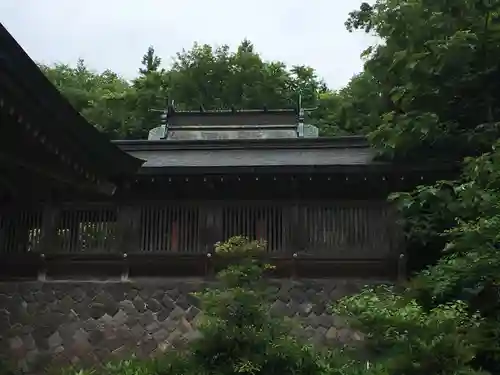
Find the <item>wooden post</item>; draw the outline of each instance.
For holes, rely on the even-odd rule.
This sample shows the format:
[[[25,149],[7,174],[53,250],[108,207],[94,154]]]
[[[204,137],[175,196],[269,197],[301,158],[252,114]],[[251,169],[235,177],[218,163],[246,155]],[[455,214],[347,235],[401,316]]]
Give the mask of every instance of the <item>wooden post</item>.
[[[41,282],[45,282],[47,277],[47,267],[46,262],[45,255],[46,254],[42,253],[40,255],[40,266],[38,270],[37,279],[37,280]]]
[[[297,253],[293,253],[292,256],[292,270],[291,275],[292,279],[296,279],[297,277],[297,259],[298,255]]]
[[[298,189],[297,182],[294,178],[291,185],[291,188],[293,192],[294,199],[291,207],[290,208],[289,230],[291,243],[290,244],[289,254],[299,254],[304,248],[304,242],[305,230],[301,216],[300,202],[298,194]]]
[[[200,210],[200,232],[201,245],[204,253],[213,253],[213,249],[216,242],[221,240],[222,228],[222,213],[219,207],[209,205]]]
[[[129,279],[130,265],[128,258],[129,253],[138,252],[140,245],[141,228],[140,217],[140,207],[123,205],[117,208],[117,225],[116,236],[113,247],[113,253],[122,253],[122,264],[121,281],[126,283]]]
[[[121,276],[121,280],[122,282],[126,282],[129,281],[130,267],[130,265],[128,259],[128,254],[124,252],[123,256],[122,271]]]
[[[55,249],[57,234],[57,230],[59,222],[61,210],[59,207],[52,205],[47,205],[43,207],[42,216],[40,239],[38,246],[35,250],[40,255],[40,266],[38,270],[38,281],[45,282],[47,277],[47,269],[45,256],[47,253],[56,252],[61,249]]]
[[[398,258],[397,271],[397,281],[400,283],[405,281],[406,279],[406,257],[404,253],[401,253]]]
[[[214,263],[213,254],[214,253],[210,252],[206,254],[205,273],[205,277],[208,278],[213,278],[214,274]]]
[[[6,251],[7,241],[7,218],[5,214],[5,213],[0,211],[0,254]]]
[[[407,275],[407,266],[408,258],[406,252],[406,246],[403,229],[398,222],[399,217],[397,212],[394,207],[390,207],[392,213],[390,216],[392,225],[390,226],[391,236],[391,255],[396,259],[397,275],[397,282],[405,282]]]
[[[140,207],[136,206],[129,206],[125,205],[118,208],[117,217],[117,226],[115,242],[113,248],[113,252],[116,253],[128,254],[138,251],[140,246],[141,227],[140,218]]]
[[[57,229],[60,217],[61,212],[60,208],[53,205],[48,205],[43,208],[42,216],[41,231],[41,236],[39,245],[37,249],[36,249],[38,253],[45,254],[50,253],[59,250],[54,248],[57,236]]]

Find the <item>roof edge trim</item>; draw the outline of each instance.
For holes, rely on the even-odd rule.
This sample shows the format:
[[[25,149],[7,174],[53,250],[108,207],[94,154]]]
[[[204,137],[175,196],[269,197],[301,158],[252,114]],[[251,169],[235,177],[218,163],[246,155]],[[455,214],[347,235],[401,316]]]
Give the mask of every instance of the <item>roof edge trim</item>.
[[[200,140],[116,140],[112,142],[125,151],[142,151],[181,150],[234,149],[305,149],[340,148],[370,148],[368,140],[363,136],[343,136],[340,137],[300,138],[234,139]]]

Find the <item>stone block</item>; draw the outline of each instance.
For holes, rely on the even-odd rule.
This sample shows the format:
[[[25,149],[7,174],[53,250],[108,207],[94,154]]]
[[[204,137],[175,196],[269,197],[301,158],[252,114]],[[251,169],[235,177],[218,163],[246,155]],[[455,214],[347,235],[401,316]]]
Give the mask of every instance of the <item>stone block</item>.
[[[146,303],[146,305],[147,309],[153,312],[159,312],[162,308],[162,306],[160,302],[154,298],[149,298]]]
[[[55,331],[48,339],[48,344],[50,349],[53,349],[59,347],[63,342],[63,340],[58,331]]]
[[[104,341],[105,337],[104,332],[100,330],[94,330],[89,332],[89,339],[88,337],[89,342],[92,346],[97,347]]]
[[[23,347],[28,351],[37,351],[35,340],[34,340],[32,335],[30,334],[26,334],[22,339],[23,343]]]
[[[328,340],[336,340],[337,338],[337,328],[332,326],[332,327],[329,328],[326,333],[325,336]]]
[[[96,320],[101,318],[105,313],[106,315],[106,308],[104,304],[99,302],[92,302],[89,306],[89,313],[90,317]]]
[[[149,280],[127,283],[88,282],[42,283],[38,282],[0,283],[0,358],[17,358],[20,366],[32,371],[40,367],[37,363],[75,363],[92,365],[115,358],[123,358],[134,352],[141,357],[156,356],[171,348],[180,348],[200,335],[196,328],[203,315],[199,308],[199,299],[189,294],[218,283],[178,279],[155,281]],[[334,345],[340,342],[362,341],[363,337],[349,329],[341,318],[329,314],[327,307],[337,299],[358,290],[362,282],[350,280],[268,280],[270,315],[283,318],[290,323],[290,330],[315,345]]]
[[[170,332],[163,328],[161,328],[152,334],[153,338],[159,343],[161,343],[165,340],[166,340],[170,333]]]
[[[179,289],[175,287],[176,288],[169,289],[166,293],[172,300],[176,301],[178,297],[182,294],[181,293]]]
[[[132,302],[134,306],[136,311],[139,313],[144,313],[147,309],[146,303],[144,301],[140,296],[136,296],[133,300]]]
[[[22,348],[23,348],[24,344],[22,339],[19,337],[18,336],[11,338],[9,341],[9,346],[11,350],[18,350]]]
[[[183,310],[185,311],[191,307],[191,303],[188,300],[186,295],[181,295],[176,299],[175,304]]]
[[[144,327],[138,324],[137,324],[131,328],[130,331],[134,340],[138,341],[144,336],[145,332]]]
[[[150,356],[156,349],[158,345],[156,341],[151,337],[148,337],[140,343],[140,353],[145,357]]]
[[[74,302],[81,302],[85,299],[86,295],[85,291],[82,288],[78,287],[73,289],[69,292],[69,294]]]
[[[128,316],[123,309],[120,309],[112,318],[112,323],[117,326],[121,326],[126,324],[128,317]]]
[[[145,331],[152,334],[153,333],[159,329],[160,327],[159,323],[156,321],[154,321],[146,326],[145,327]]]
[[[273,303],[270,309],[270,311],[271,315],[276,317],[283,316],[288,316],[289,312],[289,308],[286,303],[279,299]]]
[[[137,311],[132,301],[128,300],[124,300],[119,302],[119,308],[123,310],[126,314],[131,315],[135,314]]]
[[[185,316],[186,320],[190,322],[193,321],[200,312],[200,311],[197,307],[193,306],[191,306],[186,312]]]
[[[140,314],[139,319],[139,324],[143,326],[145,328],[151,324],[155,322],[156,322],[156,318],[154,314],[150,311],[145,311],[144,313]]]
[[[178,306],[176,306],[169,315],[169,319],[172,320],[177,320],[184,316],[185,315],[185,311],[181,308]]]

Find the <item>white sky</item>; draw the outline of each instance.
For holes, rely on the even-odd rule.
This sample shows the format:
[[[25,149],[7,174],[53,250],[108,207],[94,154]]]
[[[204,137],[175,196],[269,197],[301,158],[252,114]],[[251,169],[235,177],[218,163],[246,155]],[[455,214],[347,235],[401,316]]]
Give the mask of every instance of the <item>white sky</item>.
[[[247,37],[266,60],[282,60],[289,65],[308,65],[314,67],[331,88],[339,88],[346,84],[353,75],[361,71],[363,62],[358,55],[375,40],[359,31],[351,34],[345,30],[344,23],[350,11],[358,8],[362,0],[253,0],[249,2],[240,0],[187,0],[175,2],[168,0],[0,0],[0,21],[10,32],[33,59],[45,63],[59,62],[75,64],[78,58],[83,58],[91,68],[99,70],[110,69],[128,78],[134,77],[140,65],[140,61],[148,46],[153,45],[166,67],[176,52],[189,48],[196,42],[215,45],[228,44],[234,48],[242,40]]]

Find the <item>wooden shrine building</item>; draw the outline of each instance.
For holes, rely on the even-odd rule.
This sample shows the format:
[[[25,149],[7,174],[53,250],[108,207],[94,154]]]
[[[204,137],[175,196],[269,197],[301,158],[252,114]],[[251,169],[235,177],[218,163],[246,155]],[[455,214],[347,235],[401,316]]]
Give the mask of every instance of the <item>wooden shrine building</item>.
[[[376,161],[374,152],[363,137],[320,138],[308,133],[301,110],[209,111],[181,112],[172,107],[165,111],[164,123],[153,132],[156,139],[110,142],[80,116],[47,80],[2,26],[0,36],[0,278],[142,277],[147,276],[201,276],[213,273],[219,265],[212,253],[214,243],[235,235],[267,240],[269,257],[277,266],[277,276],[318,277],[395,277],[401,269],[400,254],[404,252],[404,245],[394,210],[385,199],[390,192],[411,189],[417,185],[448,177],[454,172],[449,167],[396,165]]]

